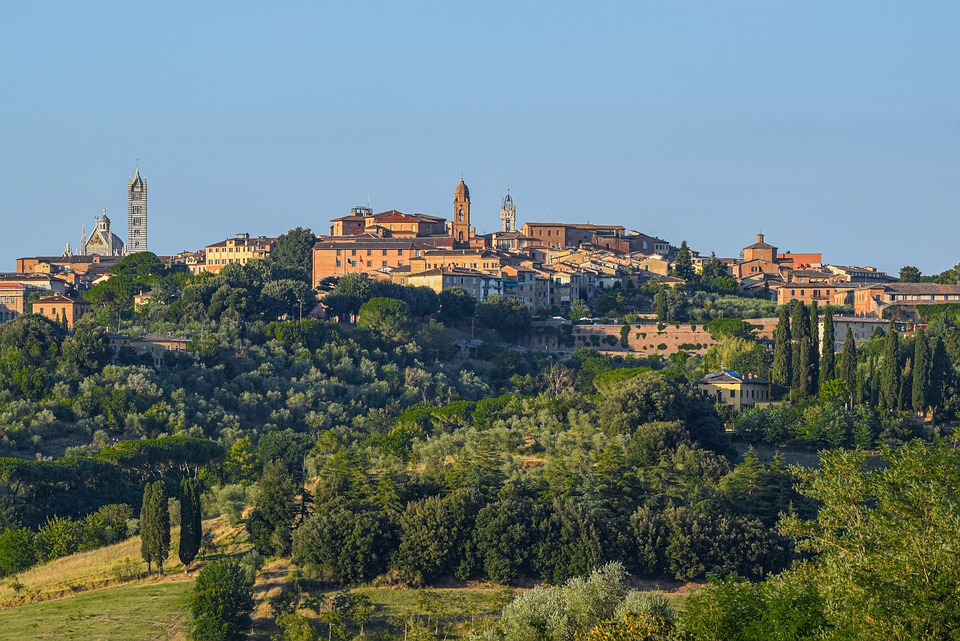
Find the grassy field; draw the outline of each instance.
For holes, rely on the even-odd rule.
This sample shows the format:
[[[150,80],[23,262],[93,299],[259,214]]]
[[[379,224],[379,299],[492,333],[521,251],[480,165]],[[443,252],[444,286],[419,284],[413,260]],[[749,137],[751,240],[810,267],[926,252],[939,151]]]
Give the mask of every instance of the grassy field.
[[[75,639],[148,641],[159,640],[179,641],[187,638],[188,620],[188,603],[193,581],[183,580],[166,580],[161,582],[127,585],[84,592],[72,597],[23,605],[17,607],[0,610],[0,640],[51,639]]]
[[[78,553],[37,566],[18,575],[17,580],[21,585],[19,597],[12,586],[13,581],[9,578],[0,585],[0,608],[36,601],[64,598],[86,591],[128,583],[153,580],[145,577],[145,566],[140,555],[140,538],[136,536],[113,545],[85,552]],[[241,528],[228,526],[223,518],[209,519],[204,522],[204,529],[213,533],[218,552],[229,554],[244,551],[247,547]],[[172,548],[165,565],[166,573],[172,577],[183,573],[183,566],[178,560],[176,548],[179,535],[179,526],[172,530]]]

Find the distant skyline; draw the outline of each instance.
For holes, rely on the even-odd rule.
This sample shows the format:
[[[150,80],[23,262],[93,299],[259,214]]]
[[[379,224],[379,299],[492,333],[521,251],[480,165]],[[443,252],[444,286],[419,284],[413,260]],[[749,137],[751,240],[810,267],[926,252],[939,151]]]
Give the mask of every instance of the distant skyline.
[[[906,263],[933,274],[960,263],[960,82],[960,4],[742,0],[650,0],[618,3],[350,3],[6,3],[0,7],[0,82],[0,211],[7,226],[0,240],[0,271],[12,271],[17,256],[58,255],[106,208],[117,234],[126,240],[126,185],[137,164],[150,185],[150,249],[161,255],[196,249],[238,233],[274,236],[300,225],[326,234],[330,221],[358,205],[451,217],[454,188],[462,175],[470,188],[474,221],[480,233],[498,230],[500,201],[510,188],[519,220],[618,224],[720,256],[734,257],[761,232],[782,251],[821,252],[829,263],[875,266],[895,274]]]

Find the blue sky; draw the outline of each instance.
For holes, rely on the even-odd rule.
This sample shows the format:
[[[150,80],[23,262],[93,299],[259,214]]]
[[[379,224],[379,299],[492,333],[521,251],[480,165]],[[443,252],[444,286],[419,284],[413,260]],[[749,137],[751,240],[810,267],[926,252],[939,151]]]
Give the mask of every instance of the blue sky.
[[[16,256],[59,254],[105,206],[119,236],[126,238],[125,187],[137,160],[149,184],[150,248],[160,254],[196,249],[241,231],[274,236],[298,225],[320,232],[355,205],[450,216],[454,188],[462,173],[471,190],[475,223],[481,232],[497,228],[500,200],[509,188],[517,204],[519,222],[553,220],[616,223],[723,256],[734,256],[760,232],[784,251],[822,251],[827,262],[876,266],[893,272],[910,263],[930,274],[960,263],[960,81],[960,2],[921,3],[742,0],[651,0],[619,3],[523,2],[186,3],[72,2],[3,3],[0,14],[0,209],[6,229],[0,237],[0,269],[12,270]]]

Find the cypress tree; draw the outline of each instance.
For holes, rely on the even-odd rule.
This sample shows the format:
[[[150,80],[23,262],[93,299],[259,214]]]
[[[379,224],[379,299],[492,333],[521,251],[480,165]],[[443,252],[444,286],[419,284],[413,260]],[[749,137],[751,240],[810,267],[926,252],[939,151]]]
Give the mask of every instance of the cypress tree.
[[[921,328],[916,331],[912,372],[912,408],[919,414],[924,414],[929,404],[930,353],[924,330]]]
[[[791,331],[788,306],[784,305],[779,308],[779,317],[774,336],[775,342],[772,372],[772,382],[782,388],[786,388],[791,384],[792,374],[792,356]]]
[[[151,571],[151,564],[155,557],[155,545],[153,539],[155,533],[154,518],[151,506],[153,491],[152,484],[148,482],[145,484],[140,516],[141,548],[141,555],[147,565],[147,574],[149,575]]]
[[[818,305],[816,301],[812,301],[810,308],[810,340],[809,361],[810,383],[809,387],[811,394],[817,394],[819,387],[820,350],[819,329],[819,318]]]
[[[901,377],[899,339],[891,319],[890,327],[884,339],[880,372],[880,404],[887,409],[895,409],[898,405]]]
[[[170,523],[168,501],[164,481],[158,481],[153,484],[151,504],[152,515],[151,519],[155,532],[151,538],[154,543],[154,557],[157,565],[159,577],[164,575],[163,564],[169,553],[171,540],[170,531]]]
[[[791,322],[791,326],[793,333],[793,376],[792,380],[794,389],[805,395],[810,394],[810,340],[809,323],[805,305],[799,301],[794,301]]]
[[[857,386],[857,364],[856,343],[851,329],[848,326],[843,346],[841,355],[840,378],[844,380],[852,395]]]
[[[184,566],[184,572],[188,573],[190,564],[196,557],[200,548],[202,536],[202,520],[199,485],[197,479],[185,478],[181,482],[181,524],[178,555]]]
[[[928,406],[935,410],[941,405],[943,398],[943,390],[951,374],[952,366],[944,344],[939,336],[934,336],[930,344],[931,364],[928,387]]]
[[[668,319],[668,308],[665,289],[661,288],[655,296],[656,314],[658,322],[666,322]]]
[[[821,347],[820,372],[819,378],[821,383],[832,380],[835,375],[835,340],[834,332],[833,315],[831,310],[827,308],[824,314],[824,324],[823,339]]]

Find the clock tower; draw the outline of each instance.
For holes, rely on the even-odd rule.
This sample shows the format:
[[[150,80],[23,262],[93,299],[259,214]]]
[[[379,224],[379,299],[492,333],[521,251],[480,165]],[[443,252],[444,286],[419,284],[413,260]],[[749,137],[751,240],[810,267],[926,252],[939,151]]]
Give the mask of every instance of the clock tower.
[[[451,227],[453,240],[456,246],[469,246],[471,238],[470,213],[470,199],[469,190],[462,178],[455,191],[454,206],[454,213],[453,222]]]
[[[511,232],[516,231],[516,208],[508,189],[507,196],[503,199],[501,209],[501,224],[503,232]]]
[[[126,246],[127,255],[147,250],[147,182],[139,175],[139,167],[137,167],[135,176],[128,181],[128,240]]]

